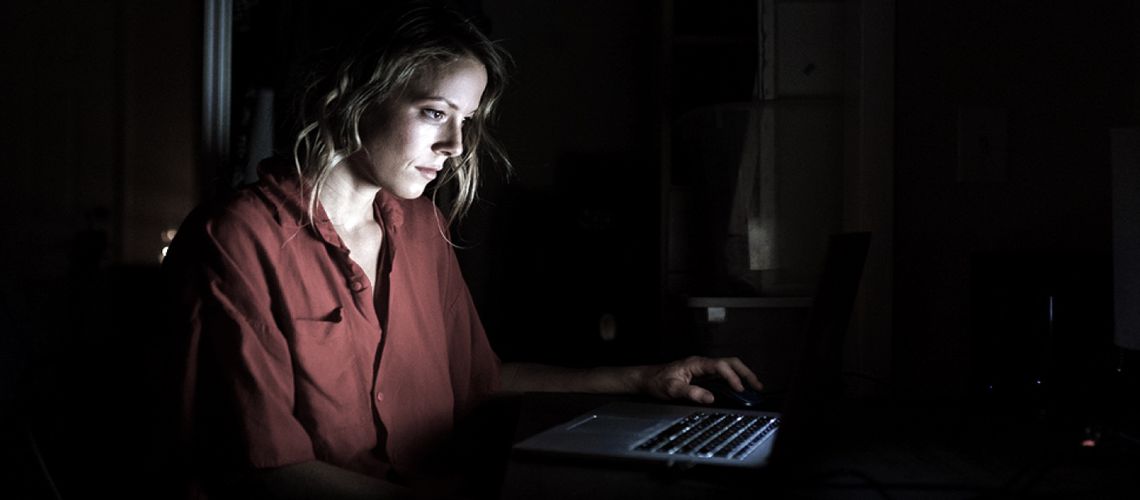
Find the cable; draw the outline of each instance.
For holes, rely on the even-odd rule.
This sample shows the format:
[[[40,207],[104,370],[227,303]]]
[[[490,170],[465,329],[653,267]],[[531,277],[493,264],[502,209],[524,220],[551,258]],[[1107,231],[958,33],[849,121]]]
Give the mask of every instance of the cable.
[[[55,479],[51,477],[51,473],[48,469],[48,464],[43,459],[43,455],[40,451],[40,445],[35,442],[35,437],[31,431],[24,431],[27,437],[27,441],[32,447],[32,455],[34,453],[36,465],[40,465],[40,472],[43,473],[43,478],[46,479],[51,490],[51,497],[57,500],[63,500],[63,495],[60,495]]]
[[[759,60],[760,66],[757,71],[758,78],[758,93],[757,100],[762,101],[766,100],[765,71],[768,64],[766,51],[767,41],[767,33],[765,27],[765,12],[764,5],[767,0],[758,0],[757,4],[759,23],[758,21],[759,37]]]
[[[886,380],[869,375],[864,373],[851,371],[846,371],[842,372],[843,376],[855,378],[872,382],[880,385],[886,388],[890,389],[890,383]]]
[[[885,485],[870,475],[860,470],[851,468],[843,468],[830,471],[823,474],[819,478],[821,484],[828,479],[833,479],[848,476],[861,480],[865,483],[882,498],[886,500],[893,500],[893,497],[889,494]]]

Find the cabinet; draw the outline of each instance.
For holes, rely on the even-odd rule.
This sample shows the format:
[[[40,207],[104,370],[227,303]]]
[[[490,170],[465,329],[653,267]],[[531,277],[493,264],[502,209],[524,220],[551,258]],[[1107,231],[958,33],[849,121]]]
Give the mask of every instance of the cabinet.
[[[845,3],[760,0],[710,3],[674,0],[663,9],[661,54],[662,234],[662,283],[665,324],[674,326],[675,340],[685,348],[712,355],[738,354],[758,365],[775,366],[773,353],[794,352],[794,342],[807,312],[828,235],[843,230],[846,80],[844,71]]]
[[[662,53],[662,180],[664,289],[671,293],[696,293],[706,295],[792,295],[810,293],[828,234],[841,231],[844,151],[843,4],[838,2],[779,2],[768,0],[717,3],[715,7],[696,2],[675,0],[664,10]]]

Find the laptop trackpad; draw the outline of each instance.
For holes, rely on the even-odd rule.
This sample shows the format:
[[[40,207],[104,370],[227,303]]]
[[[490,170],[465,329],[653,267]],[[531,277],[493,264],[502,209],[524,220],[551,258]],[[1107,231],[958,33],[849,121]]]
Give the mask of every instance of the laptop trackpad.
[[[594,416],[594,417],[583,421],[567,430],[574,432],[597,433],[638,434],[659,424],[661,420],[629,417],[601,416]]]

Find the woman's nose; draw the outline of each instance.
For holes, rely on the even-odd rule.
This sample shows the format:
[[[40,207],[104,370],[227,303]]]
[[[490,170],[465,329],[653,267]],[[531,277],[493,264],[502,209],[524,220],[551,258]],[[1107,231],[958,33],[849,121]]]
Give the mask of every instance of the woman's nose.
[[[450,157],[457,157],[461,155],[463,151],[462,136],[462,126],[461,122],[451,122],[441,128],[440,136],[434,147],[437,154],[441,154]]]

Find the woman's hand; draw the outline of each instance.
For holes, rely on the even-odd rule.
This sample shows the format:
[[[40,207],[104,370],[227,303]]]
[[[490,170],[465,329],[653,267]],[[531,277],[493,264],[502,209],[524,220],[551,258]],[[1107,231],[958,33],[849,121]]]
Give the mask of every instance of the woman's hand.
[[[711,375],[715,375],[725,379],[732,388],[738,391],[744,390],[745,384],[759,391],[763,386],[752,371],[739,358],[710,358],[694,356],[663,365],[645,367],[646,371],[643,376],[642,391],[660,399],[687,399],[704,404],[713,403],[714,395],[706,389],[692,383],[695,378]]]
[[[712,375],[725,379],[733,389],[744,390],[745,384],[758,391],[763,387],[753,372],[739,358],[711,358],[694,356],[662,365],[615,367],[602,367],[587,369],[575,369],[527,363],[503,363],[501,376],[502,389],[508,392],[571,392],[624,394],[643,393],[662,399],[686,399],[705,404],[713,402],[714,397],[711,392],[692,383],[695,378]]]

